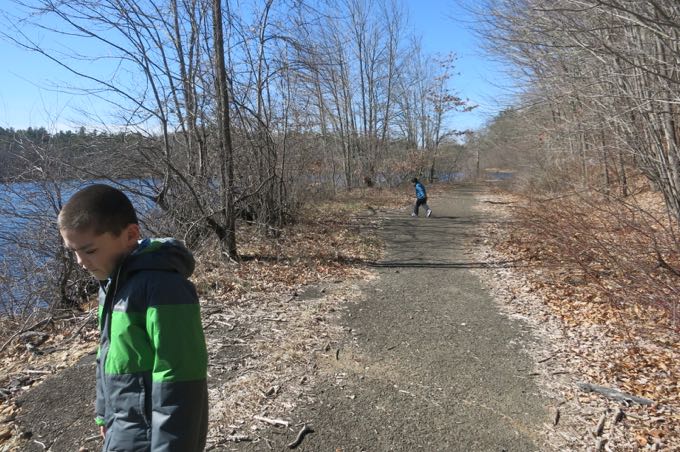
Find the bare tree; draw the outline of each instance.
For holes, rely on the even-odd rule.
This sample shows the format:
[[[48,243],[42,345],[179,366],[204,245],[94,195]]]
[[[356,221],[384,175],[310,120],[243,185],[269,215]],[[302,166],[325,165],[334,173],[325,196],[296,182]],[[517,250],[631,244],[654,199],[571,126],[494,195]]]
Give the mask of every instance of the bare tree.
[[[663,194],[669,211],[675,218],[680,218],[677,101],[680,79],[676,68],[679,55],[677,18],[680,8],[672,1],[632,2],[620,0],[600,1],[561,0],[556,2],[508,0],[484,2],[484,16],[486,26],[481,29],[491,49],[522,71],[522,79],[529,88],[523,97],[526,106],[546,105],[543,122],[548,143],[579,164],[582,186],[588,186],[597,180],[607,187],[616,181],[624,194],[628,193],[626,162],[639,168]],[[598,162],[601,169],[591,168],[594,161]]]
[[[226,254],[234,258],[236,251],[234,229],[233,195],[233,179],[228,176],[230,150],[225,131],[229,126],[223,92],[217,93],[215,87],[226,82],[216,66],[209,63],[214,56],[215,38],[206,27],[216,19],[208,17],[209,5],[205,0],[184,1],[179,4],[176,0],[151,0],[142,3],[128,0],[111,0],[99,2],[42,0],[31,4],[19,3],[30,15],[30,26],[40,28],[65,42],[84,41],[99,46],[92,54],[84,55],[75,48],[63,54],[36,41],[29,32],[19,27],[22,22],[4,36],[28,49],[41,54],[80,78],[82,85],[72,87],[74,91],[101,98],[108,102],[117,110],[119,125],[132,133],[139,133],[148,138],[136,149],[131,149],[129,159],[148,167],[157,185],[155,193],[149,195],[174,221],[175,225],[190,238],[202,229],[212,231],[219,239]],[[94,161],[89,170],[94,177],[107,177],[107,171],[98,170]],[[102,74],[97,66],[104,52],[109,73]],[[219,122],[212,111],[221,108]],[[215,180],[221,181],[215,191]],[[215,174],[225,176],[215,179]]]

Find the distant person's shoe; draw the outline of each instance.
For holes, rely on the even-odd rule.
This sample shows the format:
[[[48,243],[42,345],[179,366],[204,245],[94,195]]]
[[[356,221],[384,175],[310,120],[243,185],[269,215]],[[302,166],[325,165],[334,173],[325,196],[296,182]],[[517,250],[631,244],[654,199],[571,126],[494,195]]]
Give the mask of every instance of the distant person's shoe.
[[[426,217],[430,217],[432,213],[432,211],[430,208],[428,211],[427,209],[426,216]]]
[[[417,217],[418,215],[414,213],[411,213],[411,217]]]

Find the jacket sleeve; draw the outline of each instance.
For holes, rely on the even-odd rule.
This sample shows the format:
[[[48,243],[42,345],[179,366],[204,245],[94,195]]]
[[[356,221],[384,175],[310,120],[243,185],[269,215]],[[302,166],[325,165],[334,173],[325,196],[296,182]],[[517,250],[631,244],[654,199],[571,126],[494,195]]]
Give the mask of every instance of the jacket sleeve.
[[[193,285],[178,274],[167,272],[154,277],[150,286],[146,322],[146,327],[153,355],[153,363],[151,387],[151,451],[198,451],[204,449],[207,432],[208,408],[206,375],[207,371],[207,355],[198,301]]]
[[[96,360],[96,389],[95,412],[95,422],[97,426],[105,426],[105,402],[102,383],[102,378],[100,368],[100,354],[98,349]]]
[[[424,187],[421,183],[417,183],[415,187],[416,192],[416,196],[418,199],[422,199],[426,197],[426,192]]]
[[[96,388],[95,411],[95,422],[97,426],[105,426],[106,421],[105,416],[105,400],[101,368],[101,352],[102,348],[100,343],[98,347],[95,361],[96,365]],[[104,321],[104,310],[105,294],[102,287],[99,292],[99,299],[97,317],[97,324],[101,334],[102,325]]]

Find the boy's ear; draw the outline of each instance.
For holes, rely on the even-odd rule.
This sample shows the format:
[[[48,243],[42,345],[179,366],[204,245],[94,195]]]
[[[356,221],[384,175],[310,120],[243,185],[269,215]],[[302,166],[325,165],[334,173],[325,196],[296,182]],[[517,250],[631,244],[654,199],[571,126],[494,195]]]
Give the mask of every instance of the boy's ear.
[[[123,232],[126,236],[128,243],[136,242],[140,239],[141,235],[139,224],[133,223],[127,226]]]

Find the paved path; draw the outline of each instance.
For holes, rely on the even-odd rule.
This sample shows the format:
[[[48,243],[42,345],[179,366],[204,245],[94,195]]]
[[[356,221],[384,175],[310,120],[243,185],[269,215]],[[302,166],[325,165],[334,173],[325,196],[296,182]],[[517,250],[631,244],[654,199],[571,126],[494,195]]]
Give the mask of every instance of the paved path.
[[[549,422],[545,405],[530,377],[532,363],[523,350],[530,337],[526,326],[502,315],[472,269],[485,264],[473,261],[469,250],[485,217],[472,209],[475,202],[472,188],[463,187],[430,200],[434,213],[433,218],[410,218],[407,213],[395,213],[386,220],[382,233],[387,243],[387,255],[379,265],[379,279],[364,284],[366,300],[350,306],[342,319],[353,335],[342,347],[337,360],[334,355],[320,366],[327,379],[314,390],[314,402],[303,406],[291,417],[311,423],[316,432],[308,435],[297,451],[529,451],[542,449],[538,432],[543,422]],[[271,433],[266,440],[235,450],[283,450],[292,436]]]

